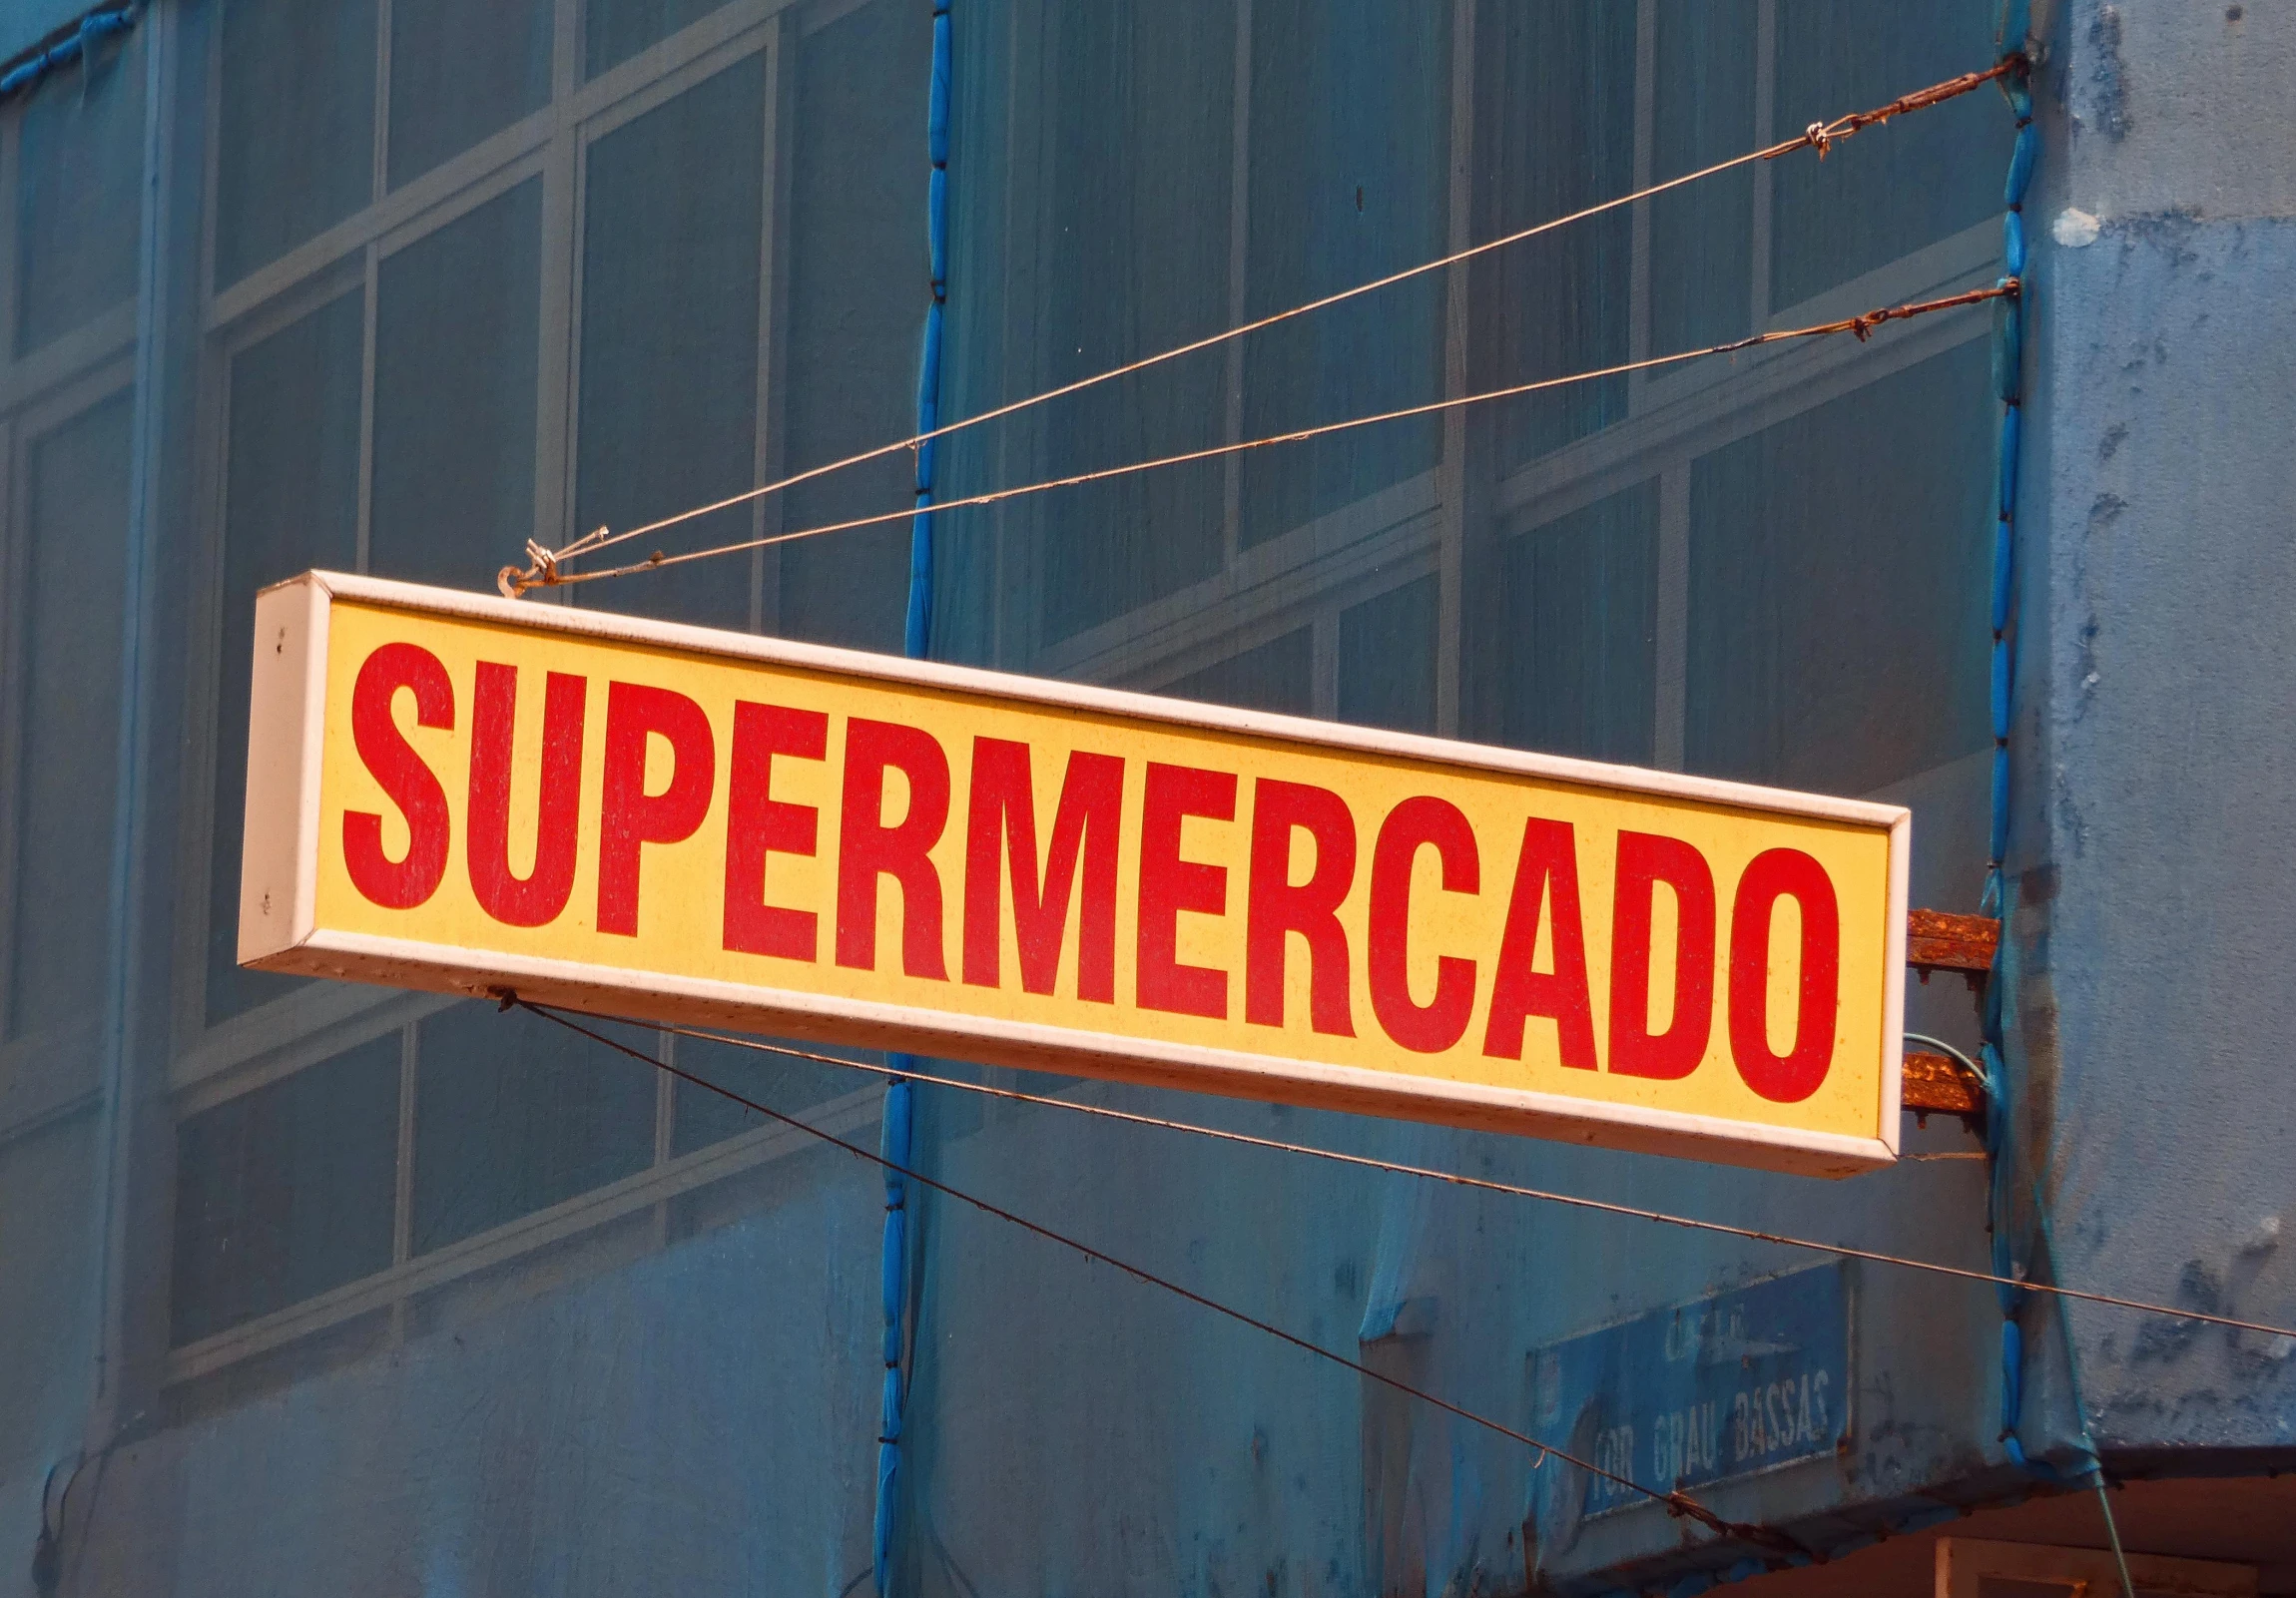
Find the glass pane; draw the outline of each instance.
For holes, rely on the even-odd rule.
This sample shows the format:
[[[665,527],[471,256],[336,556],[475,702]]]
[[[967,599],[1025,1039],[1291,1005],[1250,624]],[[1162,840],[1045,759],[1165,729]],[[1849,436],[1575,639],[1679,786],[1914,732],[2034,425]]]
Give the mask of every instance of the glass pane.
[[[586,0],[585,63],[587,75],[593,77],[717,10],[726,0]]]
[[[239,969],[236,955],[254,599],[261,587],[312,568],[350,569],[355,566],[362,323],[362,298],[356,291],[336,298],[237,354],[231,361],[222,607],[214,730],[216,754],[206,982],[208,1019],[214,1023],[294,988],[300,979]]]
[[[1431,10],[1422,0],[1255,0],[1252,12],[1247,319],[1261,316],[1442,255],[1447,233],[1449,31],[1447,7]],[[1435,273],[1280,325],[1246,340],[1245,437],[1424,403],[1437,397],[1442,383],[1445,276]],[[1441,448],[1442,418],[1429,416],[1244,455],[1243,545],[1253,545],[1433,465]]]
[[[1489,237],[1502,236],[1631,190],[1636,9],[1625,5],[1543,7],[1487,6],[1478,23],[1477,46],[1497,80],[1494,115],[1482,126],[1477,169],[1489,173]],[[1624,209],[1547,233],[1484,257],[1476,269],[1478,314],[1495,322],[1469,343],[1472,386],[1480,390],[1621,363],[1628,351],[1632,219]],[[1509,466],[1533,458],[1624,416],[1626,388],[1620,377],[1537,392],[1492,406],[1500,460]]]
[[[123,392],[35,441],[28,452],[31,478],[28,571],[19,623],[24,635],[16,684],[20,722],[8,1034],[18,1037],[86,1016],[102,1003],[108,971],[108,897],[115,795],[114,729],[120,713],[125,546],[129,509],[131,402]]]
[[[178,1128],[172,1342],[180,1346],[386,1268],[392,1260],[401,1044],[394,1031],[187,1119]]]
[[[228,0],[223,13],[216,241],[218,285],[227,285],[363,208],[372,196],[376,0]]]
[[[1774,163],[1772,306],[1783,309],[1940,239],[1998,217],[2013,128],[1998,92],[1991,88],[1865,132],[1832,151],[1822,163],[1804,155]],[[1996,0],[1957,0],[1931,5],[1845,6],[1834,0],[1778,0],[1776,114],[1771,138],[1790,137],[1814,121],[1877,106],[1908,92],[1992,63]]]
[[[802,42],[797,63],[796,163],[791,200],[785,446],[790,467],[803,468],[913,435],[921,328],[931,293],[926,246],[927,158],[923,127],[931,35],[907,0],[875,0]],[[910,530],[905,520],[781,547],[780,630],[790,636],[894,653],[902,646]],[[899,453],[794,491],[784,501],[785,528],[795,529],[896,510],[912,500],[914,466],[910,455]]]
[[[499,568],[519,558],[533,527],[541,180],[536,177],[383,260],[378,281],[369,565],[381,575],[493,593]]]
[[[1436,711],[1436,638],[1439,592],[1436,576],[1432,574],[1347,609],[1340,617],[1338,665],[1338,708],[1341,721],[1419,733],[1435,732]]]
[[[674,1040],[676,1065],[705,1080],[785,1114],[795,1115],[836,1098],[883,1083],[880,1077],[808,1060],[681,1036]],[[683,1155],[741,1133],[776,1124],[771,1118],[682,1079],[675,1087],[675,1121],[671,1149],[673,1156]],[[792,1047],[878,1063],[882,1055],[798,1042]]]
[[[411,1249],[420,1255],[644,1170],[651,1163],[654,1144],[655,1070],[532,1014],[471,1002],[419,1022]],[[656,1035],[623,1027],[599,1027],[651,1055]]]
[[[117,48],[99,47],[92,70],[67,74],[27,101],[19,125],[18,261],[19,280],[14,347],[25,354],[135,296],[140,233],[145,107],[144,29],[135,31]]]
[[[1747,152],[1756,144],[1755,72],[1757,0],[1660,0],[1654,11],[1653,181],[1665,181]],[[1754,169],[1749,167],[1701,180],[1650,201],[1650,350],[1655,354],[1698,348],[1742,336],[1750,330]]]
[[[1305,716],[1313,713],[1313,653],[1312,630],[1301,628],[1153,690],[1161,695],[1226,705],[1243,709]]]
[[[554,7],[546,0],[488,0],[484,5],[462,0],[392,0],[388,169],[389,185],[400,186],[544,105],[549,99]]]
[[[0,1345],[9,1351],[0,1364],[0,1471],[15,1481],[37,1483],[57,1458],[68,1458],[86,1436],[88,1378],[95,1341],[98,1271],[89,1246],[96,1219],[98,1140],[107,1122],[98,1114],[80,1114],[12,1139],[0,1151],[0,1264],[9,1288],[0,1295]]]
[[[1499,679],[1497,741],[1542,753],[1642,764],[1652,759],[1655,715],[1656,483],[1647,481],[1509,541],[1499,557],[1503,625],[1486,658]]]
[[[592,144],[587,157],[577,528],[628,527],[742,491],[755,481],[766,71],[762,59],[753,55]],[[750,625],[753,556],[710,559],[634,578],[577,598],[605,607],[730,628]],[[742,506],[665,531],[657,541],[671,551],[705,548],[754,536],[752,508]],[[642,557],[652,544],[624,551],[624,558]]]
[[[1031,381],[1047,388],[1214,332],[1229,323],[1230,190],[1233,182],[1235,21],[1232,0],[1108,0],[1060,12],[1056,62],[1042,91],[1045,125],[1032,131],[1043,151],[1042,242],[1035,267],[1038,364]],[[1045,641],[1062,639],[1211,575],[1222,563],[1225,465],[1214,460],[1060,492],[1013,519],[1041,530],[1041,629]],[[1226,365],[1209,351],[1040,409],[1021,428],[1035,446],[1009,454],[1012,481],[1059,475],[1217,444],[1225,432]]]
[[[1966,463],[1990,459],[1997,420],[1986,341],[1979,339],[1712,453],[1694,463],[1691,487],[1686,763],[1695,772],[1849,795],[1863,794],[1987,746],[1988,595],[1992,482]]]

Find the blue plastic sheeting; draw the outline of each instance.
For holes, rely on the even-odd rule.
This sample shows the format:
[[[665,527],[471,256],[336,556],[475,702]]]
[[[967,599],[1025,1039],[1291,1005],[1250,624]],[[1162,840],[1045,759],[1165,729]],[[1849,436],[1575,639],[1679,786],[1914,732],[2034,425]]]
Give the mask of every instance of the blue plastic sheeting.
[[[143,0],[124,5],[88,6],[84,0],[15,0],[0,16],[0,62],[7,66],[0,74],[0,93],[12,94],[36,82],[49,71],[77,59],[88,44],[131,26]]]
[[[197,1595],[313,1591],[363,1598],[413,1591],[445,1598],[512,1592],[603,1595],[658,1590],[834,1595],[866,1578],[875,1383],[856,1351],[874,1342],[872,1174],[842,1155],[815,1155],[801,1193],[766,1219],[544,1297],[509,1296],[485,1319],[391,1355],[300,1379],[264,1401],[176,1424],[83,1470],[72,1491],[71,1592]]]
[[[1760,143],[1990,60],[1994,8],[1660,0],[1641,39],[1630,8],[1333,0],[969,0],[944,31],[921,0],[810,8],[756,29],[700,0],[599,0],[563,39],[541,4],[388,8],[352,0],[180,0],[145,11],[111,71],[9,104],[18,169],[0,416],[15,455],[0,524],[0,1531],[57,1593],[859,1591],[879,1574],[878,1436],[899,1436],[880,1561],[895,1593],[1690,1591],[1756,1574],[1743,1547],[1689,1548],[1662,1508],[1582,1514],[1521,1448],[774,1128],[492,1008],[243,975],[232,966],[247,609],[257,586],[315,564],[480,583],[528,537],[651,519],[1153,351]],[[1045,1077],[1021,1085],[1272,1135],[1985,1268],[1990,1199],[2018,1270],[2286,1321],[2288,910],[2270,865],[2296,828],[2277,731],[2289,698],[2285,281],[2296,266],[2284,123],[2236,96],[2291,64],[2219,17],[2205,49],[2134,7],[2110,30],[2086,3],[2059,8],[2024,216],[2000,219],[2016,115],[1989,90],[1800,159],[1651,204],[1647,238],[1622,217],[676,530],[684,548],[893,510],[895,523],[580,593],[580,603],[1517,745],[1901,800],[1915,809],[1915,902],[1968,909],[2006,844],[1999,1196],[1979,1160],[1914,1163],[1839,1186]],[[907,1147],[932,1174],[1510,1425],[1540,1425],[1537,1350],[1811,1267],[1807,1256],[914,1088]],[[1849,1448],[1699,1486],[1716,1509],[1834,1550],[2032,1483],[1999,1437],[2008,1396],[2024,1456],[2077,1469],[2084,1443],[2058,1308],[2029,1300],[2008,1333],[1989,1288],[1846,1269]],[[920,551],[913,503],[1285,428],[1996,280],[2021,250],[2035,281],[2008,432],[1985,311],[1309,446],[935,519]],[[2296,1464],[2285,1348],[2080,1308],[2069,1321],[2092,1440],[2111,1470]],[[873,1079],[633,1031],[633,1045],[866,1141],[882,1100]],[[1975,1051],[1984,1021],[1959,982],[1913,988],[1910,1023]],[[151,605],[129,652],[131,506],[148,506]],[[126,995],[118,1094],[88,1015]],[[1937,1123],[1912,1148],[1972,1155],[1976,1139]]]
[[[74,30],[0,72],[0,99],[27,92],[52,73],[74,63],[86,63],[91,52],[105,39],[125,32],[134,25],[139,7],[135,4],[90,12],[80,18]]]
[[[931,20],[932,51],[927,102],[927,252],[930,295],[924,315],[916,393],[914,499],[902,653],[912,659],[930,658],[935,520],[926,510],[934,500],[936,441],[928,436],[938,428],[947,272],[947,175],[952,23],[946,0],[935,0]],[[902,1366],[909,1318],[906,1295],[909,1273],[906,1170],[912,1162],[913,1086],[903,1079],[886,1086],[879,1149],[892,1168],[884,1171],[885,1219],[881,1243],[882,1356],[884,1366],[872,1546],[872,1579],[879,1598],[892,1591],[891,1561],[900,1503],[899,1469],[907,1375]],[[895,1054],[890,1062],[905,1067],[910,1058]]]

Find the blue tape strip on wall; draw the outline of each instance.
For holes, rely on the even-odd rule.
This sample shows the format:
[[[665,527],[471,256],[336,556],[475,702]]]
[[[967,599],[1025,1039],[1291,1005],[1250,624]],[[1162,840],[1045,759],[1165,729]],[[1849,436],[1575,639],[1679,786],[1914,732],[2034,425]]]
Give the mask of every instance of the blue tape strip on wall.
[[[907,1319],[906,1180],[887,1171],[881,1265],[884,1364],[876,1495],[872,1531],[872,1567],[876,1598],[889,1598],[907,1378],[901,1362]],[[947,165],[951,75],[951,18],[947,0],[935,0],[932,13],[932,51],[926,122],[928,164],[926,234],[930,295],[921,332],[915,432],[922,435],[938,427],[941,357],[947,270]],[[930,654],[934,564],[932,517],[922,513],[932,503],[937,451],[929,440],[916,449],[909,571],[903,642],[905,656],[921,660]],[[913,1084],[896,1078],[886,1092],[880,1146],[887,1161],[907,1167],[913,1154]],[[908,1055],[892,1055],[887,1063],[904,1070],[914,1063]]]

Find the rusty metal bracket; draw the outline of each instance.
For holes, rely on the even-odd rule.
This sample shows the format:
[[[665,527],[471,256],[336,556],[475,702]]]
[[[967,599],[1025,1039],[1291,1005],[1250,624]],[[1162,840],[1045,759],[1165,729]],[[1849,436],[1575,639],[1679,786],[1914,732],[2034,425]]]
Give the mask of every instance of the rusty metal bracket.
[[[2002,926],[1997,918],[1915,908],[1908,915],[1907,962],[1926,983],[1934,971],[1959,972],[1974,992],[1982,989],[1996,962]],[[1913,1050],[1904,1057],[1902,1080],[1902,1108],[1924,1118],[1933,1113],[1954,1115],[1974,1126],[1982,1119],[1986,1106],[1985,1082],[1965,1065],[1945,1054]]]
[[[2000,942],[2001,922],[1996,918],[1915,908],[1908,915],[1907,962],[1927,982],[1933,970],[1960,971],[1975,989],[1980,986],[1993,967]]]
[[[1923,1117],[1933,1113],[1954,1115],[1972,1123],[1982,1117],[1986,1103],[1984,1085],[1968,1068],[1944,1054],[1916,1050],[1905,1055],[1902,1073],[1902,1108]]]

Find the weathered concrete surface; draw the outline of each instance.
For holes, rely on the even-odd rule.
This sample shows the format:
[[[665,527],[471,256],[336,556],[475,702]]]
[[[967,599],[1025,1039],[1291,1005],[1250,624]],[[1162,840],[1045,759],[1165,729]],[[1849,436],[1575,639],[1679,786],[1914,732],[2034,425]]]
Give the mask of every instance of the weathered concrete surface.
[[[2028,370],[2032,387],[2024,523],[2012,1049],[2029,1085],[2062,1282],[2285,1325],[2296,1320],[2296,1105],[2288,1069],[2296,1001],[2287,966],[2296,938],[2296,131],[2284,113],[2296,74],[2296,18],[2284,6],[2073,4],[2057,21],[2041,113],[2047,154],[2033,214],[2038,294]],[[2264,1462],[2248,1450],[2296,1448],[2296,1341],[2162,1323],[2085,1307],[2073,1312],[2081,1388],[2098,1445],[2126,1465],[2220,1471]],[[2073,1426],[2052,1323],[2032,1337],[2048,1378],[2039,1399],[2060,1442]]]

